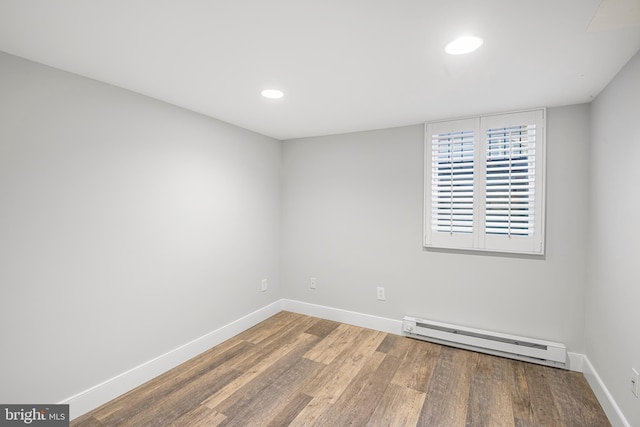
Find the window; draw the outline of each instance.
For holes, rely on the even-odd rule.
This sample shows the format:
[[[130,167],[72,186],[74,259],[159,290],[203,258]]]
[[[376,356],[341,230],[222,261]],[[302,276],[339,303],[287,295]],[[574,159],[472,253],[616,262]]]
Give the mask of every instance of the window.
[[[544,254],[544,170],[545,148],[545,109],[441,122],[427,123],[425,129],[425,202],[424,246],[431,247],[539,254]]]

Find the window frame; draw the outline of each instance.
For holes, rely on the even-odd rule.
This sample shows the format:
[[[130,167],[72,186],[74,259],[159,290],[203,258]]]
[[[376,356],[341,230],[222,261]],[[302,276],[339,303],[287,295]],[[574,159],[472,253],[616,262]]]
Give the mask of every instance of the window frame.
[[[545,247],[546,153],[546,108],[528,110],[424,123],[424,184],[423,247],[428,248],[435,248],[476,251],[544,255]],[[487,138],[487,130],[492,129],[534,125],[533,153],[524,158],[532,165],[528,169],[517,165],[528,173],[530,168],[534,169],[533,178],[526,182],[531,188],[531,199],[533,220],[525,229],[533,228],[529,235],[494,234],[488,233],[486,228],[487,212],[486,206],[487,194]],[[449,134],[473,131],[474,154],[473,159],[473,194],[472,207],[473,217],[472,233],[438,231],[434,225],[433,189],[432,182],[440,182],[435,175],[442,174],[442,167],[438,166],[437,172],[432,151],[432,143],[435,137],[439,141]],[[516,209],[509,202],[508,212],[510,219]],[[513,199],[514,191],[509,187],[509,200]],[[514,171],[513,160],[510,156],[510,170]],[[511,230],[511,220],[509,220],[509,230]],[[451,195],[451,207],[454,199]]]

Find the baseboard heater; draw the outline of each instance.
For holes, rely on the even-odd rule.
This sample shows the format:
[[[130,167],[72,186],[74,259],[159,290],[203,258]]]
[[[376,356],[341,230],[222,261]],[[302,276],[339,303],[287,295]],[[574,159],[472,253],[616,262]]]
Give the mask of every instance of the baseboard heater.
[[[566,368],[566,347],[560,343],[522,337],[487,331],[405,316],[403,320],[403,331],[407,336],[436,343],[504,357],[561,368]]]

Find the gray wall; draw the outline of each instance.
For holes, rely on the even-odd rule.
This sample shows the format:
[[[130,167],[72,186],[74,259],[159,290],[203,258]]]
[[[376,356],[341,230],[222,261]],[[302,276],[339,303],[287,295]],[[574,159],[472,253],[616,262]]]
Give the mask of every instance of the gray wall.
[[[592,104],[591,136],[592,140],[591,166],[590,241],[590,270],[587,295],[586,316],[586,352],[594,367],[631,425],[640,427],[640,402],[630,391],[631,367],[640,371],[640,278],[638,271],[640,256],[640,224],[638,220],[640,209],[640,193],[636,186],[640,181],[640,168],[637,163],[640,156],[640,51],[619,73]]]
[[[285,296],[297,300],[395,319],[408,315],[567,343],[568,351],[583,352],[585,261],[586,255],[589,105],[548,109],[547,217],[546,256],[534,257],[422,250],[423,174],[423,129],[421,125],[367,132],[285,141],[283,151],[283,258],[282,279]],[[386,302],[376,301],[376,286],[386,287]],[[309,289],[309,276],[317,277],[317,290]]]
[[[279,299],[280,179],[281,142],[114,87],[0,53],[0,337],[0,403],[57,402],[151,359]],[[260,292],[260,279],[269,278],[270,291]]]

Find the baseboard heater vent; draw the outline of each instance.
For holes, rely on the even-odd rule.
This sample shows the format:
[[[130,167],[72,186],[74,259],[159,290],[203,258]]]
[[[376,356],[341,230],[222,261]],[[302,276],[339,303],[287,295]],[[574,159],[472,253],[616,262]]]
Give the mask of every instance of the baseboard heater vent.
[[[403,331],[407,336],[437,343],[504,357],[557,367],[566,368],[566,349],[564,344],[547,341],[487,331],[405,316],[403,320]]]

